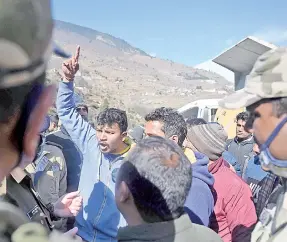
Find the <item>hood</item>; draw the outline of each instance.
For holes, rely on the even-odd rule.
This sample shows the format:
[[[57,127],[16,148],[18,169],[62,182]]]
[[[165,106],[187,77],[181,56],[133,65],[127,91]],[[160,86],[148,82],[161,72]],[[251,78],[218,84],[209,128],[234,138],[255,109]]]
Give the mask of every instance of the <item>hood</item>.
[[[208,167],[209,161],[208,157],[203,154],[198,152],[194,152],[196,158],[196,162],[192,164],[192,174],[193,178],[196,178],[202,180],[202,181],[210,186],[212,186],[214,183],[214,179],[213,175],[209,172]]]

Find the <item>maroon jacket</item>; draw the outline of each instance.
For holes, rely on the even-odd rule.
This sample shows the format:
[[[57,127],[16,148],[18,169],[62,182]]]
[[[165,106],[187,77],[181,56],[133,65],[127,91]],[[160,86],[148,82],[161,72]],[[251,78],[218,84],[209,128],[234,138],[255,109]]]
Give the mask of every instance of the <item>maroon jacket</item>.
[[[250,241],[252,231],[257,220],[256,212],[254,204],[252,200],[252,194],[249,187],[239,176],[226,166],[227,162],[221,158],[209,165],[209,170],[213,175],[215,180],[213,188],[215,204],[214,211],[214,215],[211,219],[210,224],[210,228],[211,228],[220,235],[224,242],[245,242]]]

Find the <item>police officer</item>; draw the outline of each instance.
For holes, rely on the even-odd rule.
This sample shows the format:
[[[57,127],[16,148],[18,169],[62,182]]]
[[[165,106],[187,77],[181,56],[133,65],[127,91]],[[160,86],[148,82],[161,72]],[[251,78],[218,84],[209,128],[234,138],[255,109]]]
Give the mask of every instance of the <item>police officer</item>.
[[[50,105],[52,104],[53,88],[44,86],[46,66],[53,46],[51,41],[53,26],[53,22],[51,14],[51,5],[50,0],[0,0],[0,49],[1,53],[0,60],[0,140],[0,180],[3,181],[8,174],[7,181],[2,183],[1,190],[5,192],[9,186],[16,186],[23,191],[23,195],[33,196],[36,203],[32,205],[32,210],[23,215],[16,207],[0,201],[0,241],[56,241],[55,238],[59,241],[64,242],[65,239],[53,232],[48,239],[48,230],[45,230],[41,223],[49,223],[48,216],[42,215],[41,202],[37,197],[37,194],[32,187],[26,189],[31,181],[27,175],[18,167],[25,161],[31,161],[34,159],[39,137],[38,132]],[[68,207],[73,210],[72,213],[76,213],[73,203],[74,200],[68,197],[64,197],[59,205],[49,208],[54,209],[54,213],[65,217],[65,212]],[[34,216],[35,212],[41,219],[40,223],[32,224],[26,223]],[[64,56],[64,53],[55,49],[55,52]],[[40,214],[37,206],[41,209]]]
[[[279,48],[268,51],[258,58],[251,72],[247,78],[244,89],[240,90],[223,100],[220,104],[223,108],[234,109],[245,107],[249,113],[249,119],[246,124],[248,128],[252,128],[257,141],[260,145],[260,150],[259,159],[264,170],[272,172],[276,176],[280,177],[282,185],[277,187],[270,196],[259,218],[259,220],[252,234],[251,242],[264,242],[269,241],[277,242],[286,241],[287,235],[287,151],[286,147],[287,139],[287,48]],[[267,186],[262,186],[261,190],[266,189],[264,192],[268,194],[267,190],[274,185],[274,178],[266,181]]]
[[[50,121],[49,115],[47,116],[42,127],[41,131],[39,147],[38,146],[36,157],[33,162],[24,169],[30,174],[35,188],[46,205],[47,204],[54,203],[67,192],[67,169],[65,159],[63,154],[61,150],[61,146],[52,142],[46,140],[45,132],[49,129]],[[66,225],[67,219],[62,218],[52,222],[56,229],[66,232]]]

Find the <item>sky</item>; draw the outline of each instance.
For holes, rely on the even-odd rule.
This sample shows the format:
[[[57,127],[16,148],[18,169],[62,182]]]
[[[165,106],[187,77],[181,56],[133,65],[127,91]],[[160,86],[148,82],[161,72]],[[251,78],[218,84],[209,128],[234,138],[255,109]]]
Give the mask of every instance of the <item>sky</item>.
[[[53,0],[53,14],[55,19],[69,22],[94,29],[124,39],[132,45],[143,50],[151,55],[193,66],[209,60],[239,41],[250,35],[257,37],[274,44],[287,46],[287,0],[242,0],[238,1],[228,0],[150,0]]]

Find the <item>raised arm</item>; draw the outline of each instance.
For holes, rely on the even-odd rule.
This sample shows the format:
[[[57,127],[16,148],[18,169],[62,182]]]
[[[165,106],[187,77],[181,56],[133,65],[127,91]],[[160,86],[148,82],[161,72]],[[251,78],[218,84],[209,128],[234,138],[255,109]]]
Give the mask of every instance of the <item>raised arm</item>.
[[[66,62],[62,63],[63,76],[63,80],[59,84],[58,94],[56,103],[58,115],[63,125],[73,140],[82,152],[86,152],[85,151],[89,144],[89,142],[97,142],[95,130],[91,126],[88,122],[86,122],[76,110],[73,95],[74,97],[74,78],[76,73],[79,69],[79,63],[78,63],[80,52],[80,47],[78,46],[76,53],[71,59]]]

